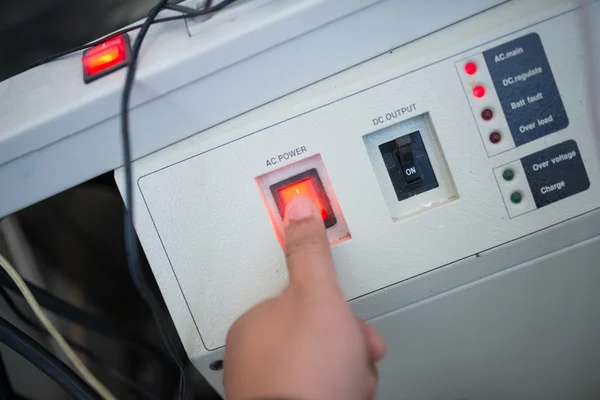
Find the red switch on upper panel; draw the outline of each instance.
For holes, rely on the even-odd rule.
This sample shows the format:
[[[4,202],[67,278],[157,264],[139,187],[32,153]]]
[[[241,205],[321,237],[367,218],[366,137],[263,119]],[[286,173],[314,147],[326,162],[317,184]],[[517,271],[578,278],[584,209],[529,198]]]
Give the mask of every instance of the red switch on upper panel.
[[[286,205],[292,198],[298,195],[304,195],[310,198],[320,212],[326,227],[331,227],[337,222],[316,169],[312,169],[275,184],[270,187],[272,193],[276,200],[280,212],[283,218]]]
[[[130,45],[128,35],[126,34],[110,39],[103,43],[93,47],[84,52],[82,59],[84,78],[84,82],[88,83],[94,80],[112,72],[124,66],[129,64],[130,56]]]

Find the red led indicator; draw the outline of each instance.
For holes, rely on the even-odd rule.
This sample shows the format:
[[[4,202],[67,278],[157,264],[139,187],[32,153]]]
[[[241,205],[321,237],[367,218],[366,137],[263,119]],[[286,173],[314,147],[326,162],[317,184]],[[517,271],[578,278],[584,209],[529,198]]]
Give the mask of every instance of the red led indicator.
[[[474,75],[477,71],[477,65],[473,62],[468,62],[464,67],[465,73],[469,75]]]
[[[115,70],[129,63],[129,41],[127,36],[123,35],[109,40],[101,44],[91,48],[84,53],[82,58],[82,62],[84,70],[84,81],[87,83],[91,81]]]
[[[304,195],[310,198],[314,203],[318,210],[319,210],[324,221],[328,220],[328,212],[320,195],[319,195],[317,187],[312,177],[309,177],[296,182],[278,189],[277,191],[282,210],[285,210],[286,204],[293,198],[298,195]]]
[[[483,120],[488,121],[492,120],[492,119],[494,115],[491,109],[484,109],[481,114],[481,116]]]
[[[476,85],[478,86],[473,87],[472,94],[477,98],[481,98],[485,96],[486,92],[485,88],[481,85]]]
[[[502,139],[502,138],[501,134],[497,132],[494,132],[490,134],[489,139],[492,144],[496,144],[500,142]]]

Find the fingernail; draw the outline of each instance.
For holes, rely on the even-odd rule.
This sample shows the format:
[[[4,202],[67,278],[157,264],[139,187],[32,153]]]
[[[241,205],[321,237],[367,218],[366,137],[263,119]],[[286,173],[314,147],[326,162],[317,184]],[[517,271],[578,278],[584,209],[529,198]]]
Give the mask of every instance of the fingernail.
[[[313,216],[316,212],[316,208],[312,200],[306,196],[302,195],[298,195],[293,198],[287,203],[284,215],[286,220],[299,220],[308,218]]]

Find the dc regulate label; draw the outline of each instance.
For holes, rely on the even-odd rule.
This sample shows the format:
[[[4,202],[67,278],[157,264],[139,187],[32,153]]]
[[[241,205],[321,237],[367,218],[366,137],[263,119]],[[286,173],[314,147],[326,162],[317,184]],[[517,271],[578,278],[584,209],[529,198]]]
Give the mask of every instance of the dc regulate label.
[[[525,157],[521,159],[522,164],[537,207],[542,207],[584,191],[588,189],[590,184],[581,155],[575,141],[569,140]]]
[[[483,54],[493,81],[515,143],[518,146],[568,127],[569,121],[539,35],[532,33],[486,51]]]

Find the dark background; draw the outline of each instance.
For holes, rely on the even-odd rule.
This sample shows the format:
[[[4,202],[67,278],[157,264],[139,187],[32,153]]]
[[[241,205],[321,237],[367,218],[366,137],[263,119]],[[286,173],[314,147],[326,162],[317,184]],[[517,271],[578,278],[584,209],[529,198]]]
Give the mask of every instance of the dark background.
[[[108,317],[129,328],[143,339],[152,344],[169,360],[151,314],[133,286],[129,276],[123,245],[123,203],[110,173],[36,204],[15,214],[36,259],[43,261],[47,290],[73,304]],[[0,82],[18,74],[37,61],[73,47],[81,45],[144,18],[158,0],[0,0]],[[178,381],[178,372],[174,366],[138,357],[113,340],[107,340],[88,330],[82,330],[77,341],[96,353],[100,359],[158,398],[168,398],[175,392]],[[188,391],[190,399],[218,399],[219,397],[193,367],[188,363]],[[142,398],[113,376],[91,365],[92,371],[121,399],[137,399]],[[143,260],[144,271],[161,302],[160,294],[147,263]],[[23,373],[12,364],[6,364],[14,384]],[[178,339],[170,319],[171,336]],[[15,316],[2,310],[2,314],[15,320]],[[185,357],[180,343],[176,340],[180,354]],[[20,304],[22,309],[28,312],[27,304]],[[47,398],[45,394],[30,399]],[[28,377],[24,375],[23,380],[28,383]],[[60,287],[53,282],[63,282]]]
[[[0,0],[0,81],[7,79],[19,73],[36,61],[72,47],[83,44],[124,26],[143,18],[157,0],[31,0],[27,1],[11,0]]]

